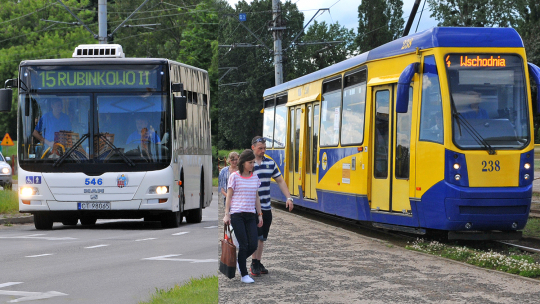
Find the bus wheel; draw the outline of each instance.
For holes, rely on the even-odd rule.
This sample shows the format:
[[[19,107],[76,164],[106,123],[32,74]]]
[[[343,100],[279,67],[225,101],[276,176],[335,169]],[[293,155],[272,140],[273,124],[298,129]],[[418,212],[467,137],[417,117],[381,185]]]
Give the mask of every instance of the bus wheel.
[[[175,212],[169,212],[162,214],[161,223],[162,227],[165,228],[175,228],[179,227],[182,221],[182,213],[179,211]]]
[[[47,214],[41,213],[37,213],[35,214],[34,215],[34,224],[36,229],[41,230],[51,230],[53,226],[53,221],[51,217]]]
[[[67,218],[62,221],[62,224],[68,226],[72,226],[77,225],[78,221],[78,218]]]
[[[84,217],[80,219],[81,224],[84,225],[95,225],[95,224],[97,220],[97,218],[88,217]]]

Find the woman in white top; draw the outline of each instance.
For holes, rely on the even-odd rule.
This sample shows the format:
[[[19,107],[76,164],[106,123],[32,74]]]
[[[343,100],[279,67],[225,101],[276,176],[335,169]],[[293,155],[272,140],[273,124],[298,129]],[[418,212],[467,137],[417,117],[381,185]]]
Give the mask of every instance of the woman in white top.
[[[241,281],[245,283],[253,283],[254,281],[249,275],[247,270],[246,263],[247,257],[251,256],[257,248],[258,240],[258,236],[257,227],[261,227],[263,223],[261,207],[258,192],[260,181],[258,177],[253,171],[255,156],[252,150],[246,149],[240,155],[238,165],[239,171],[230,174],[228,185],[225,209],[224,224],[231,224],[235,232],[235,235],[239,244],[238,253],[238,264],[241,274]]]

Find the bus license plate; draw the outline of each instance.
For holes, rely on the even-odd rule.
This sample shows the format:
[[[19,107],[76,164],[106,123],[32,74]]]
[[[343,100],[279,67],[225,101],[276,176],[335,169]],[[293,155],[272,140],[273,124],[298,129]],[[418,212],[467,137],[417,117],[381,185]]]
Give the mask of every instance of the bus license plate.
[[[110,210],[111,208],[111,203],[109,202],[78,202],[78,210]]]

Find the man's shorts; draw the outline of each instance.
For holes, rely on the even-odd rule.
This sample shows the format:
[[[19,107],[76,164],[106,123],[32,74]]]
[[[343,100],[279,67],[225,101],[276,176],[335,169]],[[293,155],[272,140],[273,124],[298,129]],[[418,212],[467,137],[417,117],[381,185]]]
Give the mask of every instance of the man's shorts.
[[[262,210],[263,216],[262,214],[263,220],[263,226],[261,227],[257,227],[258,231],[258,239],[262,241],[266,241],[268,236],[269,231],[272,221],[272,214],[271,210]]]

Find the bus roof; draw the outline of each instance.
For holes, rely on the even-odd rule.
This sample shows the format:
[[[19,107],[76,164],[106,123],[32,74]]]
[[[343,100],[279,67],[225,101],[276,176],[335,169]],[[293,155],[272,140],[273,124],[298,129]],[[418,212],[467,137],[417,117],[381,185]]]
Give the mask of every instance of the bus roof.
[[[295,87],[327,77],[349,68],[362,64],[369,61],[414,52],[416,48],[423,49],[438,47],[510,47],[514,48],[523,47],[523,43],[521,38],[514,28],[478,28],[456,27],[435,27],[425,31],[400,38],[385,44],[374,49],[320,70],[265,90],[263,96],[264,97],[285,91]],[[405,40],[412,40],[409,48],[402,49]]]
[[[59,59],[49,59],[29,60],[25,60],[20,63],[21,66],[34,65],[77,65],[116,64],[167,64],[168,60],[160,58],[63,58]]]

